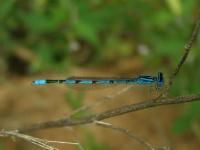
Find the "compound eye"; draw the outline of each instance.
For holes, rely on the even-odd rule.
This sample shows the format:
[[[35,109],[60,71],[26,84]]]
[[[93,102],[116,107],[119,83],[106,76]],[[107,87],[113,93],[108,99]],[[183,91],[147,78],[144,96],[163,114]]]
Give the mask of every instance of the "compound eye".
[[[162,82],[164,81],[163,75],[164,74],[160,72],[159,75],[159,81]]]
[[[163,86],[164,82],[163,73],[159,72],[158,71],[157,82],[157,88],[159,89]]]

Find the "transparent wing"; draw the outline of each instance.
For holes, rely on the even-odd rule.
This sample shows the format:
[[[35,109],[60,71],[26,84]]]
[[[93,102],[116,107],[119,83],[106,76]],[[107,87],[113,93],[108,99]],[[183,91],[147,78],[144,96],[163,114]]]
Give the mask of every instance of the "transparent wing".
[[[89,80],[99,82],[101,81],[101,83],[97,83],[85,84],[73,84],[67,85],[69,88],[81,91],[99,90],[101,89],[110,88],[118,86],[122,86],[119,84],[111,84],[107,81],[112,80],[127,79],[125,78],[111,77],[107,78],[101,77],[71,77],[67,79],[78,80]],[[124,86],[126,86],[125,84]]]
[[[67,85],[69,88],[80,91],[88,91],[92,90],[90,91],[95,90],[99,90],[108,88],[112,88],[117,86],[121,86],[122,85],[112,84],[75,84],[73,85]]]

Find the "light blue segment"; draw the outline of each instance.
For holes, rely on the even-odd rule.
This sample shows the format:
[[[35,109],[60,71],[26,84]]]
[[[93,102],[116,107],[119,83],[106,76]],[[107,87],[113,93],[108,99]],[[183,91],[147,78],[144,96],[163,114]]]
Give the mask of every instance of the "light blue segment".
[[[81,80],[80,79],[79,84],[92,84],[93,83],[92,80]]]
[[[76,82],[76,81],[72,79],[68,79],[63,82],[65,84],[75,84]]]
[[[126,84],[127,82],[127,80],[114,80],[113,83],[116,84]]]
[[[37,85],[42,85],[46,84],[46,80],[34,80],[33,79],[32,84]]]
[[[96,80],[96,84],[109,84],[111,82],[108,80]]]
[[[150,84],[154,82],[155,82],[155,80],[147,78],[148,79],[141,77],[143,78],[139,78],[136,82],[138,84],[145,84],[143,85],[147,84]]]

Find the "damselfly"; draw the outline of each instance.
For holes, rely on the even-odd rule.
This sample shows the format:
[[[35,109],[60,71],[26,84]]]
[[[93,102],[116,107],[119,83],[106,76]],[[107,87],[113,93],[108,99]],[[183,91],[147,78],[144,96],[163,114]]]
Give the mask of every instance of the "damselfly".
[[[42,85],[55,83],[62,84],[71,85],[69,86],[80,85],[85,86],[102,85],[106,86],[113,85],[123,85],[121,84],[128,85],[150,85],[154,84],[156,85],[156,89],[161,89],[164,84],[164,80],[163,75],[160,71],[159,73],[158,71],[157,76],[144,75],[140,75],[136,77],[118,78],[114,77],[110,78],[94,77],[72,77],[65,79],[62,80],[58,79],[59,80],[51,79],[45,79],[33,80],[32,83],[34,85]]]

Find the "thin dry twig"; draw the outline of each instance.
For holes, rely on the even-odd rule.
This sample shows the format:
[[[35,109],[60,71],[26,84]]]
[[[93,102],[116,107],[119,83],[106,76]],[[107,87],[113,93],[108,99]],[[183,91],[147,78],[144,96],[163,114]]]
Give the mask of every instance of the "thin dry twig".
[[[89,105],[85,105],[77,109],[70,114],[69,117],[71,117],[81,112],[86,111],[90,109],[101,105],[106,103],[107,102],[112,100],[121,95],[125,93],[130,89],[133,87],[131,86],[127,86],[129,87],[126,87],[119,91],[115,94],[106,96],[102,98],[101,98],[94,103]]]
[[[162,97],[166,97],[166,95],[168,95],[169,90],[172,85],[175,78],[178,74],[180,72],[181,68],[185,62],[193,45],[196,40],[197,39],[200,28],[200,13],[199,11],[198,17],[197,17],[195,25],[192,31],[192,33],[189,40],[188,41],[185,45],[184,50],[184,52],[181,58],[180,59],[180,60],[176,66],[176,67],[172,73],[171,74],[169,78],[169,79],[168,83],[164,86],[163,90],[159,96],[156,98],[158,99]]]
[[[28,132],[41,129],[54,128],[62,127],[67,126],[72,126],[84,124],[88,124],[93,122],[94,121],[98,121],[113,117],[132,112],[146,109],[164,105],[178,104],[183,103],[191,102],[200,100],[200,93],[196,94],[195,94],[184,96],[179,96],[171,98],[164,98],[148,100],[143,102],[127,105],[117,108],[100,113],[84,117],[80,119],[63,118],[61,119],[49,121],[41,123],[34,124],[31,126],[24,128],[19,129],[19,132]]]
[[[169,88],[173,83],[174,78],[176,77],[180,70],[186,60],[191,49],[193,45],[197,38],[200,28],[200,12],[199,15],[196,21],[196,23],[192,32],[192,34],[189,40],[185,46],[184,49],[184,53],[181,58],[175,69],[172,73],[169,79],[168,88],[169,90]]]
[[[58,148],[54,147],[48,144],[52,143],[63,144],[75,145],[81,150],[83,150],[82,145],[81,147],[80,143],[76,142],[71,142],[57,141],[53,141],[45,139],[42,139],[27,135],[20,133],[16,130],[8,131],[3,130],[1,131],[0,132],[0,137],[11,137],[22,139],[31,143],[38,146],[43,148],[47,150],[61,150]]]
[[[146,146],[148,149],[153,150],[169,150],[169,147],[164,146],[160,146],[154,145],[150,143],[146,140],[134,134],[134,133],[127,129],[121,127],[115,126],[112,124],[106,122],[98,121],[94,121],[95,124],[102,127],[111,129],[125,134],[130,138],[133,139],[139,143]]]

